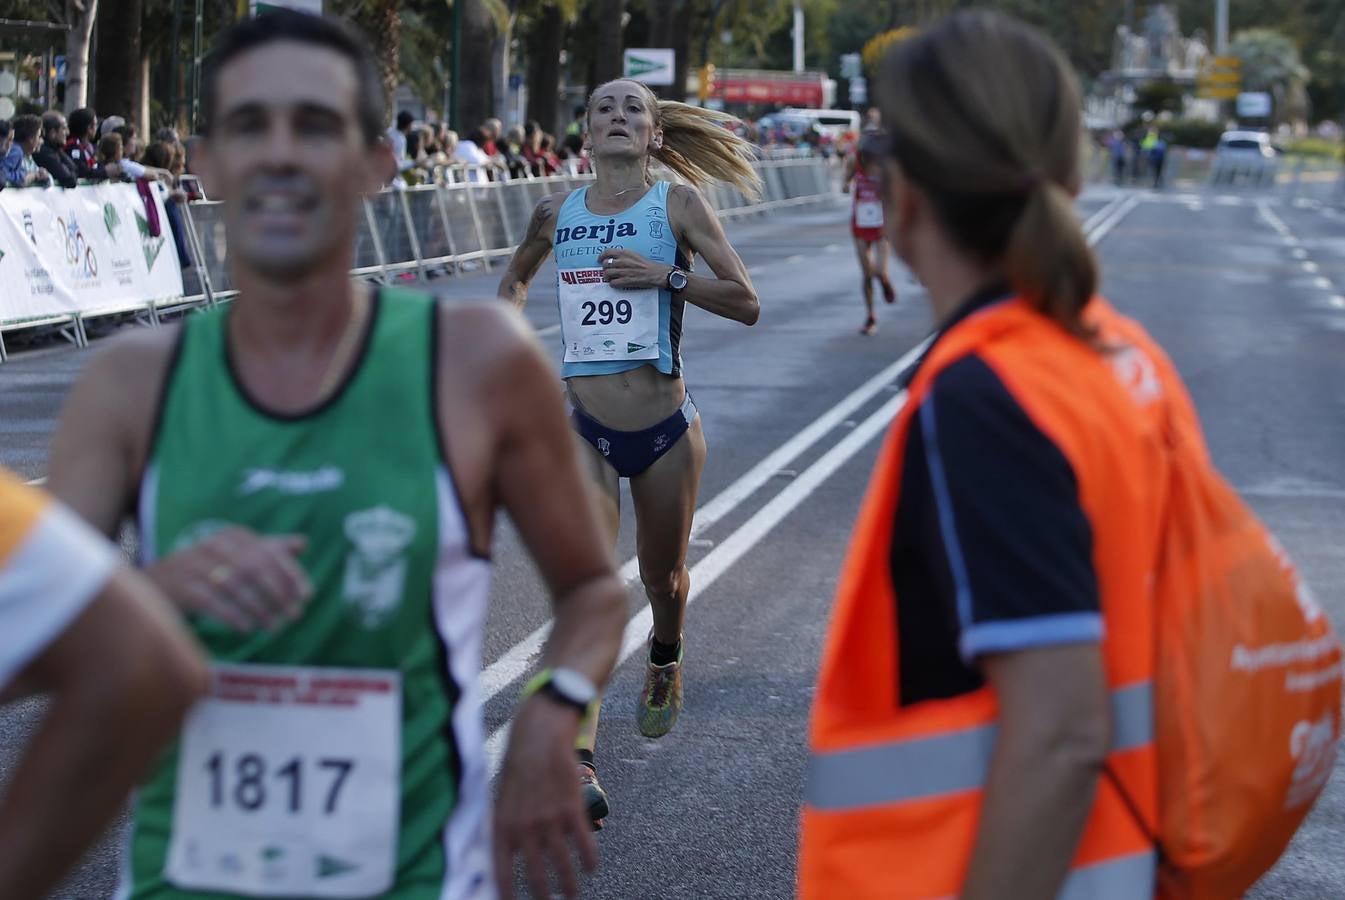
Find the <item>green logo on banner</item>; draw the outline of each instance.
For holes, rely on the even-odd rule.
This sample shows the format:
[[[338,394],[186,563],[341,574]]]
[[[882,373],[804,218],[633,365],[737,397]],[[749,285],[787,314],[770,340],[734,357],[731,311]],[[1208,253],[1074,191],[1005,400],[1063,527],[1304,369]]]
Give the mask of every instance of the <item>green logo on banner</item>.
[[[115,241],[116,237],[115,231],[121,224],[119,216],[115,207],[111,202],[105,202],[103,208],[103,220],[109,236]]]
[[[325,855],[320,855],[317,860],[317,878],[324,878],[333,877],[353,871],[357,869],[357,865]]]
[[[151,234],[147,219],[137,210],[135,215],[144,253],[147,269],[152,271],[155,262],[162,248],[165,238],[161,235],[157,237]]]
[[[642,57],[632,55],[627,58],[627,69],[625,75],[628,77],[638,77],[653,72],[665,69],[666,65],[664,63],[658,62]]]
[[[639,343],[628,342],[627,347],[627,353],[634,353],[644,349],[649,345],[637,344]]]

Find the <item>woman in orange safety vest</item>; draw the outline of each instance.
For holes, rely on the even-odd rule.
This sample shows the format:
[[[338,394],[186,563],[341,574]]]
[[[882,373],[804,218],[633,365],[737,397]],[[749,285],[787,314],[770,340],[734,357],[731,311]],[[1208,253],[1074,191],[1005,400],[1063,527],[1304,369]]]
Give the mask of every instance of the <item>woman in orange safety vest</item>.
[[[1182,410],[1190,407],[1169,363],[1141,330],[1094,295],[1098,271],[1071,202],[1079,188],[1080,98],[1071,70],[1057,49],[1036,31],[1000,14],[968,11],[954,15],[895,48],[880,80],[883,120],[891,135],[885,181],[886,231],[895,251],[926,286],[939,332],[907,379],[908,395],[878,460],[844,568],[815,696],[801,833],[799,892],[804,900],[891,898],[1142,900],[1155,894],[1155,766],[1152,710],[1153,628],[1148,591],[1159,539],[1164,478],[1156,402],[1170,390]]]

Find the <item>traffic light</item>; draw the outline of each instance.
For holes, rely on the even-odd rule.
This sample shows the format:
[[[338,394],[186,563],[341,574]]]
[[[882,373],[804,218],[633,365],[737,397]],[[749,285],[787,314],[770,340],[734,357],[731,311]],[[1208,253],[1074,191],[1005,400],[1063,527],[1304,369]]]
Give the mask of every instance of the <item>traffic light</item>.
[[[716,67],[711,63],[707,63],[701,67],[699,75],[699,84],[698,97],[703,104],[712,96],[715,88],[715,75]]]

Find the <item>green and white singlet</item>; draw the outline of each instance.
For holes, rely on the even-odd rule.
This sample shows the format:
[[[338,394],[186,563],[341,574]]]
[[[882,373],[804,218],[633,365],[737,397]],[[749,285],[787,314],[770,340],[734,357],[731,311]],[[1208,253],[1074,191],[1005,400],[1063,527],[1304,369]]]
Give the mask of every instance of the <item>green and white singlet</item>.
[[[239,380],[226,344],[226,309],[188,317],[168,375],[138,506],[145,562],[172,554],[227,526],[242,526],[264,535],[304,534],[309,545],[299,558],[315,590],[299,619],[274,630],[237,633],[215,619],[193,614],[188,622],[213,662],[213,693],[193,709],[178,737],[137,792],[119,896],[128,898],[309,897],[386,897],[398,900],[476,900],[495,896],[488,833],[488,777],[477,679],[490,578],[490,561],[473,550],[463,509],[443,449],[435,408],[436,304],[425,294],[385,289],[376,296],[352,373],[331,399],[304,415],[276,415],[250,398]]]

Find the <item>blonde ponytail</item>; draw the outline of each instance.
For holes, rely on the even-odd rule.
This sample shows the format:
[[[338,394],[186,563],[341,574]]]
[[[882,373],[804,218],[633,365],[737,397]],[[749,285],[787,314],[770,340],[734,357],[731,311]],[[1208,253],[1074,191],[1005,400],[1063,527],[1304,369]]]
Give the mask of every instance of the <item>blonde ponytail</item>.
[[[761,198],[762,180],[754,164],[756,154],[754,146],[725,126],[739,122],[736,118],[728,114],[675,101],[660,100],[645,83],[626,79],[618,81],[635,85],[653,116],[655,126],[663,130],[663,142],[660,148],[651,150],[650,156],[692,185],[702,187],[719,180],[729,184],[753,200]],[[590,109],[598,93],[615,82],[601,85],[590,95],[588,105]]]
[[[750,198],[760,199],[762,186],[760,175],[752,164],[756,157],[753,145],[725,126],[738,120],[727,114],[674,101],[658,100],[656,120],[664,132],[663,146],[652,153],[653,157],[690,183],[699,187],[719,180],[731,185]]]

